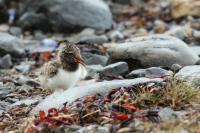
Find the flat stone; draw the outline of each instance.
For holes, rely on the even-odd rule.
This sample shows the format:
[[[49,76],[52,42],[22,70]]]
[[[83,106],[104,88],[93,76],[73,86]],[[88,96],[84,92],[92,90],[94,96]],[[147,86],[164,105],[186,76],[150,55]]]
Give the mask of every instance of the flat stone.
[[[100,71],[99,70],[100,77],[103,77],[101,78],[108,76],[118,76],[127,74],[129,70],[128,65],[126,62],[116,62],[118,63],[111,64],[105,67]]]
[[[164,77],[171,76],[173,73],[170,71],[168,71],[159,67],[153,67],[145,69],[140,69],[134,70],[126,76],[129,78],[133,78],[144,77]]]
[[[37,97],[27,98],[29,99],[24,99],[14,103],[15,104],[10,105],[13,106],[15,106],[22,105],[22,104],[27,106],[31,105],[36,104],[43,99],[41,98],[43,97],[38,96]]]

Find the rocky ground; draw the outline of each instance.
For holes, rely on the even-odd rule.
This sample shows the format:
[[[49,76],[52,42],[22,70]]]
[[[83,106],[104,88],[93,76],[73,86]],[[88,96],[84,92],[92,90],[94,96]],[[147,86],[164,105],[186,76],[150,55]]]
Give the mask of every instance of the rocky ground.
[[[196,133],[200,133],[200,65],[200,0],[194,0],[83,0],[45,0],[41,1],[33,0],[10,0],[12,1],[0,0],[0,72],[0,131],[13,133],[24,132],[30,133],[47,132],[57,133],[61,132],[94,133],[98,132],[102,133],[149,132]],[[81,50],[81,54],[87,65],[88,74],[86,78],[78,83],[75,87],[62,92],[53,92],[41,87],[37,80],[39,69],[44,63],[54,58],[57,52],[57,40],[66,39],[76,44]]]

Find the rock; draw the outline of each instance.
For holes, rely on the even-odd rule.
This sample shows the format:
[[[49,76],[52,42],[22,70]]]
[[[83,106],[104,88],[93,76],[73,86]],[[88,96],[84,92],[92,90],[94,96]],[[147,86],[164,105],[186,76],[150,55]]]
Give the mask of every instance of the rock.
[[[157,67],[153,67],[145,69],[140,69],[134,70],[126,76],[129,78],[133,78],[146,77],[167,77],[172,75],[173,73],[170,71],[168,71],[164,69]]]
[[[51,31],[51,29],[49,27],[50,24],[49,24],[45,15],[41,13],[38,13],[38,14],[34,12],[26,12],[19,18],[18,23],[23,29],[28,30],[36,29],[40,29],[44,31]]]
[[[182,41],[174,37],[163,35],[151,35],[149,36],[142,37],[138,37],[128,40],[127,42],[116,45],[115,46],[110,48],[109,53],[110,57],[108,63],[111,63],[120,61],[124,61],[128,62],[130,70],[134,69],[134,67],[154,67],[159,66],[172,67],[170,66],[176,63],[184,66],[186,65],[190,65],[195,64],[199,57]]]
[[[146,70],[144,69],[137,69],[132,71],[125,77],[130,78],[134,78],[145,77]]]
[[[56,48],[58,45],[56,41],[52,39],[48,38],[44,38],[46,39],[41,40],[40,45],[44,47],[51,47]]]
[[[101,78],[104,79],[104,77],[111,76],[117,77],[118,76],[122,75],[122,76],[128,73],[129,70],[128,65],[126,62],[116,62],[118,63],[111,64],[105,67],[101,70],[99,72]]]
[[[112,41],[116,41],[124,39],[124,36],[120,31],[116,30],[115,31],[111,31],[108,35],[109,37]]]
[[[194,64],[196,65],[200,65],[200,59]]]
[[[5,24],[1,24],[0,27],[0,32],[8,32],[9,28],[9,26]]]
[[[106,65],[108,58],[107,56],[100,55],[96,54],[93,54],[88,52],[84,52],[80,54],[82,55],[82,57],[87,65],[102,65],[102,66]]]
[[[10,69],[13,64],[11,58],[12,57],[8,54],[4,56],[0,59],[0,69]]]
[[[106,126],[92,125],[87,126],[83,127],[77,131],[75,132],[78,133],[110,133],[110,128]]]
[[[186,16],[195,16],[200,17],[200,1],[198,0],[172,0],[171,3],[171,7],[172,11],[171,11],[173,18],[176,18],[174,19]]]
[[[200,57],[200,46],[190,46],[190,49]]]
[[[67,102],[70,103],[74,101],[79,98],[81,98],[85,96],[97,94],[98,93],[104,95],[110,91],[115,88],[126,87],[139,84],[155,82],[158,83],[160,83],[164,80],[159,78],[154,79],[142,78],[136,78],[138,79],[120,80],[116,80],[108,81],[93,83],[89,85],[71,88],[63,92],[64,91],[57,91],[55,92],[51,95],[47,97],[32,110],[33,115],[34,113],[38,113],[38,111],[42,110],[46,111],[50,108],[56,108],[61,106],[65,103]]]
[[[104,35],[99,36],[95,35],[90,35],[92,36],[85,36],[79,39],[78,38],[78,42],[86,42],[94,44],[102,44],[107,42],[108,40],[108,38]]]
[[[193,65],[191,66],[186,66],[181,69],[175,76],[176,78],[180,79],[185,80],[189,83],[194,86],[199,86],[200,78],[200,66],[198,65]]]
[[[175,119],[176,118],[177,118],[175,111],[174,112],[171,108],[167,107],[158,112],[158,115],[161,119],[161,121],[170,121]]]
[[[31,70],[32,66],[35,62],[21,62],[20,65],[16,65],[15,68],[16,70],[20,72],[25,73],[29,72]]]
[[[198,31],[194,29],[189,25],[184,25],[186,26],[175,26],[170,28],[172,29],[164,33],[167,35],[173,36],[185,41],[187,43],[191,45],[200,45],[199,41],[200,39],[200,31]]]
[[[40,40],[40,41],[46,38],[45,34],[41,31],[35,31],[34,33],[34,37],[36,40]]]
[[[0,56],[7,55],[5,54],[10,54],[12,56],[17,57],[21,57],[23,55],[24,51],[23,46],[23,42],[19,39],[7,33],[4,33],[0,32]]]
[[[6,98],[6,97],[10,92],[11,94],[11,90],[10,90],[5,87],[0,86],[0,100],[4,100],[2,99]]]
[[[22,35],[22,29],[19,27],[10,27],[9,32],[10,34],[14,36],[19,37]]]
[[[29,77],[27,77],[23,75],[19,75],[16,79],[17,83],[22,84],[22,85],[25,84],[31,87],[37,88],[41,86],[40,85],[36,80]]]
[[[177,73],[182,67],[181,65],[177,64],[173,64],[170,68],[173,72]]]
[[[56,50],[57,46],[58,46],[56,41],[50,38],[46,38],[40,41],[31,41],[29,40],[25,42],[26,46],[27,46],[26,49],[30,54],[36,53],[51,52],[55,50]]]
[[[168,30],[169,27],[168,26],[164,21],[160,20],[155,20],[153,28],[154,26],[154,29],[153,29],[155,33],[163,33]]]
[[[11,106],[15,106],[22,105],[22,104],[28,106],[35,104],[36,104],[43,99],[42,98],[41,96],[36,96],[38,97],[34,97],[26,99],[21,100],[11,105]]]
[[[103,66],[101,65],[91,65],[87,66],[87,71],[88,73],[86,78],[90,79],[91,78],[96,78],[94,77],[98,76],[98,74],[103,68]]]
[[[39,26],[36,28],[43,28],[38,25],[45,23],[44,24],[48,25],[49,30],[53,27],[54,32],[55,31],[65,31],[63,32],[70,31],[67,29],[78,29],[86,27],[95,28],[93,29],[102,30],[108,29],[111,27],[112,21],[112,16],[110,11],[108,7],[103,1],[99,0],[58,0],[43,0],[41,3],[39,0],[31,1],[33,0],[28,0],[24,2],[23,9],[23,13],[24,13],[20,18],[19,23],[22,25],[26,25],[29,27],[34,27]],[[25,17],[25,15],[28,16],[29,17]],[[46,20],[48,21],[43,21]]]

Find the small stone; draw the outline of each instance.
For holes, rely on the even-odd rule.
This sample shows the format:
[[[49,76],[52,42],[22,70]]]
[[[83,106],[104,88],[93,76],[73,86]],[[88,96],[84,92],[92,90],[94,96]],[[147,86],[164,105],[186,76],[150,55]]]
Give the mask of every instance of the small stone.
[[[34,38],[37,40],[41,40],[46,38],[46,36],[41,32],[43,31],[35,31],[34,34]]]
[[[88,52],[84,52],[80,55],[82,55],[82,57],[87,65],[102,65],[102,66],[106,65],[108,58],[109,57],[101,55],[95,54],[93,54]]]
[[[127,75],[127,78],[134,78],[145,77],[146,70],[144,69],[136,69],[138,70],[134,70]]]
[[[3,24],[1,25],[0,26],[0,32],[8,32],[9,28],[9,26],[4,24]]]
[[[89,78],[95,78],[95,76],[97,76],[99,72],[100,71],[104,68],[103,67],[102,65],[91,65],[87,66],[87,73],[88,71],[87,78],[91,79]]]
[[[0,59],[0,68],[3,69],[10,69],[13,64],[12,61],[11,56],[8,54],[4,56]]]
[[[19,27],[12,27],[9,29],[9,33],[12,35],[17,36],[15,37],[20,37],[22,34],[22,29]]]
[[[11,94],[11,90],[7,89],[5,90],[4,88],[3,91],[1,87],[0,90],[1,88],[0,93],[0,98],[1,100],[5,98],[10,92]]]
[[[19,100],[20,99],[14,98],[9,97],[5,99],[5,101],[11,103],[11,104],[19,101]]]
[[[107,42],[108,40],[108,38],[104,35],[99,36],[95,35],[90,35],[92,36],[85,36],[80,39],[79,38],[79,42],[86,42],[94,44],[102,44]]]
[[[116,132],[119,133],[131,132],[133,130],[129,127],[125,127],[120,129]]]
[[[17,57],[21,57],[24,53],[23,42],[19,39],[18,38],[7,33],[0,32],[0,56],[5,56],[3,55],[10,54],[12,56]]]
[[[34,63],[35,62],[21,62],[21,64],[16,66],[15,67],[16,70],[23,73],[26,73],[30,71],[32,66]]]
[[[159,67],[149,67],[151,68],[144,69],[140,69],[134,70],[126,76],[129,78],[133,78],[146,77],[164,77],[171,76],[172,74],[172,72],[170,71],[168,71]]]
[[[183,67],[181,65],[177,64],[173,64],[170,69],[174,72],[176,73]]]
[[[200,86],[199,82],[200,80],[200,66],[198,65],[193,65],[189,66],[186,66],[181,69],[175,76],[177,78],[183,80],[185,80],[191,85],[198,87]]]
[[[41,96],[36,96],[38,97],[27,98],[29,99],[24,99],[14,103],[15,104],[10,105],[13,106],[15,106],[22,105],[22,104],[27,106],[39,103],[40,100],[41,102],[42,98]]]
[[[161,20],[156,20],[154,23],[154,32],[157,33],[163,33],[168,30],[168,25]]]
[[[109,37],[112,41],[116,41],[124,39],[124,35],[119,31],[115,30],[117,31],[111,31],[108,36],[109,36]]]
[[[158,114],[162,121],[170,121],[175,119],[176,118],[177,118],[175,111],[174,112],[171,108],[167,107],[165,108],[163,108],[160,112],[159,110]]]
[[[112,64],[105,67],[99,72],[101,78],[108,76],[118,76],[122,75],[127,74],[129,70],[128,65],[126,62],[119,62]]]

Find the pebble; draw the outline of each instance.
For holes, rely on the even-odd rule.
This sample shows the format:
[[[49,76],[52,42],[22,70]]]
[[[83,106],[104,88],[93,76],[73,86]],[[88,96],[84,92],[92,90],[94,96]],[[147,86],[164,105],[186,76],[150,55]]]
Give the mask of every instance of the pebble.
[[[22,33],[22,29],[19,27],[10,27],[9,32],[10,34],[16,36],[17,37],[21,37]]]
[[[182,68],[182,66],[178,64],[174,64],[170,67],[171,71],[172,71],[176,73]]]
[[[107,62],[108,58],[107,56],[97,54],[93,54],[88,52],[83,52],[81,53],[82,57],[87,65],[100,65],[105,66]]]
[[[26,73],[30,71],[32,66],[34,63],[35,62],[21,62],[20,65],[16,65],[15,68],[17,71],[24,73]]]
[[[167,77],[172,75],[174,73],[170,71],[168,71],[159,67],[149,67],[151,68],[143,69],[138,69],[134,70],[127,75],[127,78],[132,78],[147,77]]]
[[[12,61],[10,54],[8,54],[6,55],[1,58],[0,59],[0,68],[3,69],[10,69],[13,64]]]
[[[174,112],[171,108],[167,107],[165,108],[163,108],[160,112],[159,110],[158,114],[161,119],[161,121],[169,121],[173,120],[177,117],[175,111]]]
[[[125,62],[116,62],[118,63],[111,64],[105,67],[100,71],[99,70],[100,78],[101,78],[103,79],[108,76],[112,76],[116,77],[118,76],[127,74],[129,71],[128,64]]]
[[[178,73],[176,73],[175,77],[178,79],[185,80],[191,85],[198,87],[200,86],[199,82],[200,80],[200,66],[198,65],[192,65],[190,66],[186,66],[181,69]]]
[[[37,97],[33,97],[25,99],[18,101],[11,105],[11,106],[15,106],[22,105],[22,104],[28,106],[35,104],[36,104],[43,99],[42,98],[41,96],[35,96]]]

